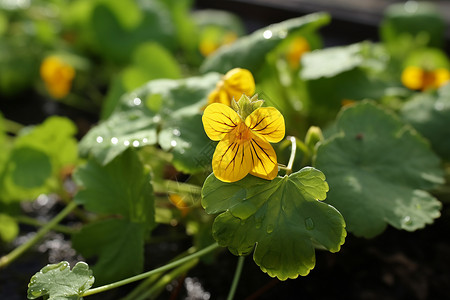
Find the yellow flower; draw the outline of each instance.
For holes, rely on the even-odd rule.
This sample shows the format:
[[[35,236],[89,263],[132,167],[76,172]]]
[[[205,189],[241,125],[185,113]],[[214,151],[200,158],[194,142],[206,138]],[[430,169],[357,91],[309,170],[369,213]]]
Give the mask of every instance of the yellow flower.
[[[290,44],[287,51],[287,59],[292,68],[298,68],[300,63],[300,60],[304,53],[309,52],[310,50],[310,46],[308,42],[305,38],[301,37],[296,37]]]
[[[177,194],[170,194],[169,197],[169,201],[173,204],[180,210],[183,217],[187,215],[190,210],[190,209],[189,205],[185,202],[184,197],[181,196]]]
[[[255,176],[270,180],[276,177],[278,172],[277,157],[275,152],[270,143],[276,143],[283,139],[285,132],[285,127],[284,118],[278,110],[272,107],[261,107],[262,100],[254,101],[243,95],[239,101],[233,107],[238,107],[239,111],[237,112],[228,106],[218,103],[214,103],[208,106],[205,110],[202,119],[205,131],[209,138],[214,141],[220,141],[215,150],[212,161],[212,167],[215,176],[222,181],[227,182],[234,182],[243,178],[249,173]]]
[[[450,71],[443,68],[439,68],[431,71],[425,70],[419,67],[415,66],[408,66],[402,73],[401,80],[404,85],[409,88],[413,90],[421,90],[436,89],[447,83],[450,79]]]
[[[215,52],[218,48],[224,45],[228,45],[233,43],[238,37],[234,32],[230,31],[223,35],[219,38],[214,39],[207,35],[204,36],[200,42],[199,46],[199,50],[201,54],[205,57],[209,56],[210,55]]]
[[[216,87],[208,96],[208,104],[215,103],[221,103],[230,106],[232,98],[239,99],[242,94],[249,95],[253,95],[255,91],[255,82],[253,76],[249,70],[240,68],[234,68],[226,73],[221,80],[217,83]]]
[[[58,99],[64,98],[68,94],[70,90],[72,85],[72,81],[75,75],[75,71],[72,66],[64,62],[59,58],[55,56],[50,56],[45,58],[40,67],[40,74],[50,95],[55,98]]]

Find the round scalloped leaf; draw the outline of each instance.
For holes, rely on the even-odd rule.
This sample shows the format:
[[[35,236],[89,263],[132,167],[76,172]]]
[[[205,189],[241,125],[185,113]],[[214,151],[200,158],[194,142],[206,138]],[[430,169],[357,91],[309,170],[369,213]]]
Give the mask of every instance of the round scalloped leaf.
[[[426,191],[443,182],[443,174],[438,157],[431,151],[429,146],[419,134],[408,127],[395,116],[370,102],[365,101],[343,110],[336,123],[337,134],[327,140],[318,147],[314,166],[324,171],[330,186],[327,202],[336,207],[345,218],[348,230],[358,236],[373,237],[383,232],[388,224],[400,229],[413,231],[433,222],[440,214],[441,203]]]
[[[288,20],[262,28],[249,35],[240,38],[232,44],[226,47],[222,47],[211,55],[207,57],[201,66],[200,70],[204,73],[214,71],[224,73],[236,67],[246,68],[254,72],[259,68],[264,61],[265,56],[278,45],[287,37],[294,32],[303,31],[311,31],[329,23],[330,19],[329,15],[325,13],[316,13]]]
[[[95,279],[88,265],[83,262],[78,262],[70,271],[70,266],[68,262],[64,261],[57,264],[47,265],[32,277],[28,286],[28,299],[35,299],[39,297],[43,297],[50,300],[60,300],[65,299],[76,300],[81,299],[82,295],[93,285]]]
[[[414,128],[430,141],[433,148],[441,157],[450,161],[450,84],[447,85],[438,90],[437,94],[421,93],[416,96],[405,104],[402,109],[401,112],[403,119],[410,123]]]
[[[225,183],[219,180],[212,174],[206,179],[202,191],[202,203],[208,214],[221,213],[215,220],[213,226],[213,235],[219,244],[227,247],[234,255],[245,255],[250,253],[256,245],[253,257],[262,270],[271,276],[284,280],[307,275],[315,265],[315,246],[319,246],[333,252],[339,251],[346,235],[344,219],[336,209],[329,205],[317,200],[325,200],[328,189],[324,174],[313,168],[304,168],[298,172],[269,181],[249,175],[242,180],[232,183]]]

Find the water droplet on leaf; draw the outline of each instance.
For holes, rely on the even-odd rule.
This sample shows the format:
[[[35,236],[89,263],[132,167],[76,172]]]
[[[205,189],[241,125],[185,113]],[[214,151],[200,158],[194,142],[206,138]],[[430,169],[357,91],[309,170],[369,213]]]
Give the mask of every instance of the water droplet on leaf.
[[[273,232],[274,230],[274,225],[273,224],[269,224],[266,229],[267,233],[269,233],[269,234]]]
[[[174,129],[172,133],[173,133],[174,136],[180,136],[181,133],[179,129]]]
[[[270,39],[271,38],[273,34],[271,30],[265,30],[263,33],[263,37],[266,39]]]
[[[402,219],[402,223],[405,225],[411,225],[412,223],[411,217],[410,216],[406,216]]]
[[[98,135],[96,139],[97,143],[102,143],[103,141],[103,137],[99,136]]]
[[[177,141],[173,140],[170,142],[170,144],[173,148],[174,147],[177,145]]]

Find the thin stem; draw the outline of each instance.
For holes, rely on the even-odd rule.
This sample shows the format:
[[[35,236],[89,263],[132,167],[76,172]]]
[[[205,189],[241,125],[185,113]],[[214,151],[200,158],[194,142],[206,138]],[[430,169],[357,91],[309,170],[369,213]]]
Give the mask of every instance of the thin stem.
[[[242,271],[245,258],[245,256],[240,256],[238,260],[238,263],[235,272],[231,287],[228,295],[227,300],[232,300],[234,297],[237,287]]]
[[[113,283],[98,287],[98,288],[91,289],[87,291],[82,295],[83,297],[99,293],[122,286],[133,282],[141,280],[158,273],[164,272],[192,260],[202,256],[218,248],[220,246],[216,243],[215,243],[197,252],[185,257],[171,263],[169,263],[163,266],[147,272]]]
[[[287,175],[291,174],[296,153],[297,144],[296,143],[296,138],[292,136],[288,136],[287,138],[291,143],[291,153],[287,167],[286,171],[286,175]]]
[[[145,292],[135,299],[136,300],[142,300],[150,298],[150,297],[154,299],[161,290],[174,279],[180,276],[188,271],[192,268],[199,262],[198,258],[192,260],[187,262],[179,267],[173,270],[167,274],[161,277],[161,279],[155,284]]]
[[[37,227],[41,227],[46,225],[46,222],[44,222],[25,216],[17,216],[13,218],[17,221],[17,222]],[[52,229],[59,232],[70,235],[75,233],[79,231],[79,230],[67,226],[59,225],[55,225]]]
[[[200,195],[201,193],[201,187],[196,185],[175,181],[169,180],[165,180],[162,184],[154,183],[154,186],[155,192],[160,192],[164,193],[171,192],[176,192],[187,193],[196,195]]]
[[[44,237],[46,233],[53,229],[55,225],[56,225],[73,210],[78,206],[75,202],[70,202],[63,210],[48,223],[43,226],[33,237],[23,244],[16,248],[8,254],[0,258],[0,269],[5,267],[21,255]]]

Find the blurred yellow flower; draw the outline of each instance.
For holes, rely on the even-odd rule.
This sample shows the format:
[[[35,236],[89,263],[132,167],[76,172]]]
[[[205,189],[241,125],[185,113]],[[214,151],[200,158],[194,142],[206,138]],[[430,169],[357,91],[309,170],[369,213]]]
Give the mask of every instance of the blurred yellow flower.
[[[177,194],[170,194],[169,197],[170,202],[173,204],[180,210],[183,217],[187,215],[190,210],[190,208],[188,204],[185,201],[183,197]]]
[[[300,64],[300,60],[304,53],[309,52],[310,50],[310,46],[308,42],[305,38],[301,37],[295,37],[289,45],[287,51],[286,56],[289,63],[292,68],[298,68]]]
[[[240,109],[240,114],[228,106],[220,103],[214,103],[208,106],[205,110],[202,119],[205,131],[209,138],[214,141],[219,141],[214,153],[212,161],[212,167],[215,176],[222,181],[227,182],[234,182],[243,178],[249,173],[255,176],[270,180],[274,179],[278,173],[277,157],[273,148],[270,143],[275,143],[281,141],[285,134],[285,125],[284,118],[278,110],[272,107],[259,107],[262,103],[258,103],[255,107],[253,100],[243,95],[239,102],[234,106]],[[249,114],[242,115],[242,111],[246,111],[245,106],[251,110],[246,109]]]
[[[440,87],[446,83],[450,80],[450,71],[444,68],[439,68],[431,71],[425,70],[419,67],[415,66],[409,66],[402,71],[401,80],[403,85],[410,89],[415,90],[421,90],[436,89]]]
[[[65,97],[70,91],[72,85],[72,81],[75,75],[75,71],[72,66],[66,63],[59,58],[55,56],[50,56],[45,58],[41,64],[40,69],[40,75],[49,93],[53,98],[60,99]]]
[[[215,103],[221,103],[230,106],[232,99],[240,99],[242,94],[249,95],[253,95],[255,91],[255,82],[252,74],[249,70],[240,68],[234,68],[226,73],[221,80],[217,83],[216,87],[208,96],[208,104]]]
[[[209,36],[204,36],[200,42],[199,46],[199,50],[201,54],[205,57],[210,55],[215,52],[218,48],[224,45],[228,45],[233,43],[238,37],[235,32],[229,31],[218,39],[216,40],[213,39]]]

